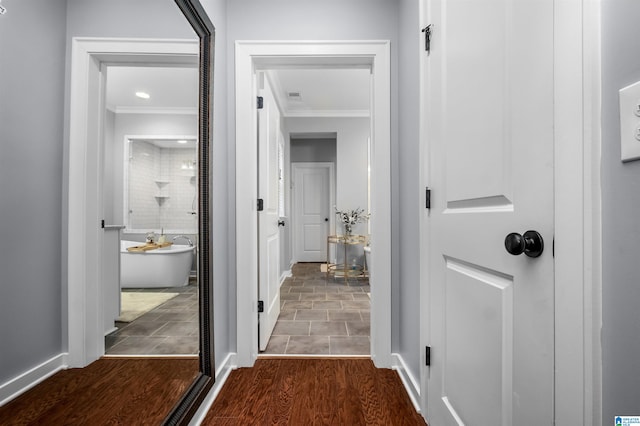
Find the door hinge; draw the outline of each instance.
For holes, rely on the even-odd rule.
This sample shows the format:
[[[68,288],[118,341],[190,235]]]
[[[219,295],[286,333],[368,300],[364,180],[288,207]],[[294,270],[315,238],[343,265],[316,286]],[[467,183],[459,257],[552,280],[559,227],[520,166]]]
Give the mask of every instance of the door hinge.
[[[103,218],[101,221],[101,228],[104,229],[105,227],[105,221]]]
[[[259,300],[258,303],[258,313],[263,313],[264,311],[264,302],[261,300]]]
[[[425,35],[425,50],[428,54],[430,51],[430,45],[432,30],[432,24],[430,24],[423,28],[422,31]]]
[[[430,209],[431,207],[431,189],[428,187],[426,187],[425,196],[425,207],[426,209]]]
[[[257,109],[263,109],[264,104],[264,100],[263,97],[259,96],[257,98]]]
[[[426,346],[425,356],[425,360],[426,366],[430,366],[430,346]]]
[[[257,202],[257,210],[259,211],[263,211],[264,209],[264,203],[263,199],[258,199]]]

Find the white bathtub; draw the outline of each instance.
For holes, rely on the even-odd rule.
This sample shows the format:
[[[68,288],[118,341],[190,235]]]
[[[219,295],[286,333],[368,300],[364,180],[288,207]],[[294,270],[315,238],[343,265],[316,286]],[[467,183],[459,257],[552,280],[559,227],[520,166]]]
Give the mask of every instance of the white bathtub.
[[[170,287],[180,287],[188,284],[195,248],[187,245],[178,245],[174,244],[166,248],[152,250],[144,252],[128,252],[126,248],[142,244],[144,243],[122,240],[120,256],[121,260],[121,288],[147,288]]]

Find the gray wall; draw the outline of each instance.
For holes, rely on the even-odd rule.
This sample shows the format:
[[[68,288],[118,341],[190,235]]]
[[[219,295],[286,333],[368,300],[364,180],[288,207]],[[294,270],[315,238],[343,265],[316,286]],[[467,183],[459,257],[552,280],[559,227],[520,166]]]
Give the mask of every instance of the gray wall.
[[[295,139],[291,138],[290,153],[291,162],[329,162],[336,163],[336,139]]]
[[[398,171],[398,179],[392,180],[392,203],[399,206],[393,214],[392,238],[398,250],[392,251],[394,269],[393,277],[400,284],[394,287],[392,298],[398,300],[399,309],[393,312],[393,322],[394,350],[401,354],[416,380],[420,378],[420,304],[420,217],[424,207],[420,202],[421,187],[420,170],[423,162],[419,155],[419,131],[420,119],[419,115],[420,55],[426,54],[421,47],[421,34],[419,26],[419,11],[418,2],[414,0],[399,0],[399,67],[398,146],[398,155],[394,166]]]
[[[602,280],[603,323],[602,336],[603,358],[603,425],[613,424],[614,415],[638,415],[640,411],[640,302],[640,251],[637,246],[640,239],[640,161],[622,164],[620,160],[620,145],[618,89],[640,80],[640,27],[637,22],[640,15],[640,3],[633,0],[601,2],[602,12],[602,202],[603,275]]]
[[[61,265],[60,244],[61,234],[63,121],[65,29],[65,0],[43,0],[21,1],[4,1],[7,13],[0,16],[0,238],[3,243],[0,259],[0,323],[5,324],[0,329],[0,384],[5,382],[62,352],[61,303]]]
[[[414,377],[419,378],[419,300],[419,281],[417,252],[419,208],[415,201],[419,194],[417,150],[419,145],[417,107],[417,59],[410,57],[418,48],[415,34],[420,35],[417,23],[418,13],[418,2],[387,0],[330,0],[319,2],[301,2],[297,0],[282,0],[267,2],[256,0],[235,0],[228,3],[228,34],[227,70],[229,74],[229,87],[233,88],[234,40],[267,40],[290,39],[296,40],[361,39],[382,39],[391,40],[391,102],[392,120],[391,125],[392,233],[392,350],[402,355]],[[227,123],[230,145],[234,139],[234,99],[229,95],[228,106],[229,115]],[[399,123],[399,104],[408,104],[403,110],[408,116]],[[233,153],[230,157],[231,168],[236,163]],[[401,138],[397,137],[401,128],[406,127]],[[410,96],[409,100],[403,99],[403,95]],[[399,80],[399,75],[408,80]],[[402,62],[398,59],[402,53]]]

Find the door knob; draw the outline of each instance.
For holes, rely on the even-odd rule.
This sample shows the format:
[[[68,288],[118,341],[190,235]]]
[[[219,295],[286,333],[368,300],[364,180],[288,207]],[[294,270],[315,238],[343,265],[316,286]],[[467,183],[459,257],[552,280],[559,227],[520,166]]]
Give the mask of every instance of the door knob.
[[[324,221],[327,222],[330,220],[327,218],[325,218]]]
[[[507,251],[513,255],[519,255],[523,253],[527,256],[534,258],[539,256],[543,253],[544,245],[543,238],[537,231],[529,230],[522,235],[515,233],[511,233],[506,236],[504,244]]]

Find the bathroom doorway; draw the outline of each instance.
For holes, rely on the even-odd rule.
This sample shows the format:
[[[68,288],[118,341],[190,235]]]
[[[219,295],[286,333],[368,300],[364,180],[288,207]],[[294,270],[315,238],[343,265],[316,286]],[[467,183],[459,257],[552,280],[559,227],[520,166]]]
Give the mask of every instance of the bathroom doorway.
[[[198,70],[196,65],[158,66],[144,64],[132,66],[105,66],[105,104],[103,124],[104,166],[104,216],[107,223],[120,224],[117,267],[107,266],[105,270],[119,271],[119,290],[116,301],[105,293],[105,315],[108,311],[107,306],[118,303],[115,317],[105,318],[105,354],[111,356],[150,355],[198,355],[198,292],[195,242],[198,234],[197,205],[197,122]],[[105,247],[103,260],[106,265],[114,247]]]

